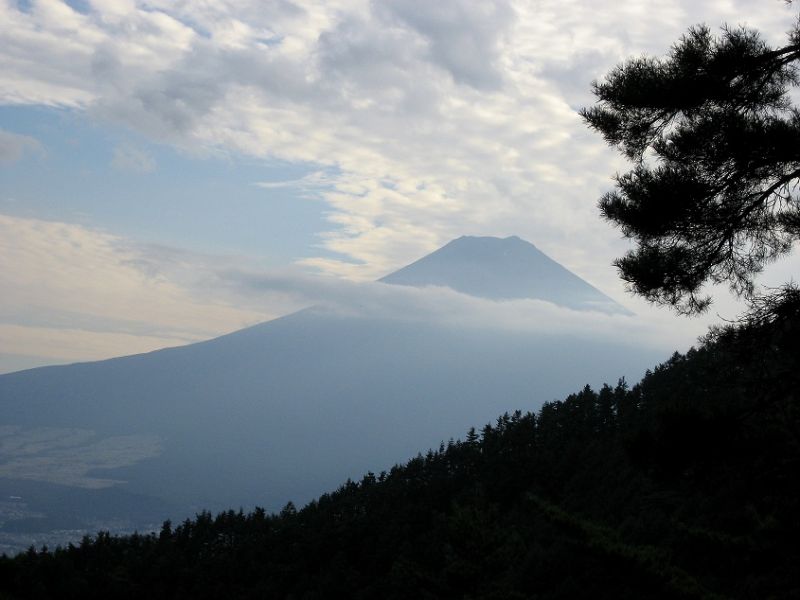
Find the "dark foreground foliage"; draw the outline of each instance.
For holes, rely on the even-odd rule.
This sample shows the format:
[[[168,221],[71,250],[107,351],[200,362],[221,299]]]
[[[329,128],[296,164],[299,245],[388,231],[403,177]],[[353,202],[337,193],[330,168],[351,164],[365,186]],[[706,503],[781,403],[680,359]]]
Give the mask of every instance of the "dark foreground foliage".
[[[116,538],[103,534],[71,547],[0,559],[0,598],[435,598],[509,599],[518,598],[800,598],[800,508],[798,500],[800,319],[796,309],[749,325],[719,331],[698,349],[672,358],[630,389],[624,382],[596,391],[587,388],[563,401],[546,404],[538,414],[503,415],[496,424],[381,474],[350,482],[299,511],[289,504],[280,514],[204,513],[174,528],[166,522],[160,534]]]
[[[727,27],[716,37],[707,26],[695,27],[674,44],[666,58],[636,57],[624,61],[592,86],[598,104],[582,111],[585,121],[632,162],[632,170],[616,177],[616,189],[600,199],[601,213],[635,243],[635,248],[614,262],[632,291],[651,301],[672,306],[682,313],[703,312],[712,300],[703,290],[706,283],[724,283],[750,302],[764,296],[753,280],[771,261],[790,253],[800,236],[800,197],[796,194],[800,175],[800,108],[795,102],[800,84],[800,20],[790,30],[787,45],[772,49],[755,30]]]

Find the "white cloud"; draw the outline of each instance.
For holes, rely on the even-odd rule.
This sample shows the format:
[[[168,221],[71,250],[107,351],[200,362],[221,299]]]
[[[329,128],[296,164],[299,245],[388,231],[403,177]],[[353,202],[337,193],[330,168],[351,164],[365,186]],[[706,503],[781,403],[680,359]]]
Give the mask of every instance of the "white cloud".
[[[323,310],[362,316],[443,323],[461,327],[499,328],[511,331],[562,332],[647,344],[667,351],[675,347],[687,347],[702,331],[702,324],[675,326],[675,318],[665,313],[647,320],[573,311],[535,300],[497,302],[471,297],[446,288],[413,288],[373,282],[359,282],[305,272],[296,268],[265,270],[241,257],[205,256],[165,247],[140,245],[120,237],[78,225],[0,215],[0,314],[0,347],[13,356],[47,357],[53,362],[83,361],[148,351],[202,340],[314,305]]]
[[[609,263],[628,247],[616,232],[598,218],[595,201],[611,184],[610,175],[626,166],[579,119],[576,109],[591,100],[588,84],[630,54],[663,53],[693,23],[741,23],[761,28],[773,43],[781,43],[794,19],[794,9],[780,2],[756,3],[740,0],[652,2],[644,1],[515,0],[419,2],[222,0],[215,2],[158,0],[94,1],[84,14],[57,0],[35,0],[27,12],[10,0],[0,0],[0,103],[75,107],[188,151],[246,155],[316,164],[326,177],[296,183],[329,203],[330,229],[321,236],[322,245],[343,259],[311,258],[303,263],[353,279],[369,281],[463,234],[520,235],[617,299],[623,297],[622,287]],[[146,157],[126,161],[147,168]]]
[[[202,340],[277,316],[298,305],[279,297],[270,298],[269,306],[245,301],[235,303],[223,294],[214,292],[214,269],[229,265],[225,259],[199,256],[161,248],[135,245],[119,237],[77,225],[0,215],[0,339],[0,347],[8,354],[49,357],[55,360],[79,361],[141,352]]]
[[[273,189],[292,188],[303,191],[317,191],[323,188],[328,187],[334,183],[332,177],[323,171],[316,171],[300,178],[289,180],[255,182],[256,186],[266,189]]]
[[[381,16],[384,23],[405,25],[423,39],[428,60],[446,70],[456,82],[487,90],[497,89],[503,85],[503,71],[500,63],[504,42],[515,13],[507,0],[495,0],[477,3],[473,2],[427,2],[423,0],[393,0],[388,2],[374,2],[373,6],[375,13]]]
[[[163,348],[183,345],[190,341],[199,341],[190,338],[135,334],[122,332],[60,327],[46,327],[0,323],[0,345],[5,349],[13,350],[16,355],[35,357],[51,358],[53,362],[76,362],[90,360],[99,360],[121,355],[141,353]],[[44,312],[47,307],[40,307]]]
[[[21,159],[24,155],[29,153],[44,154],[44,149],[40,142],[34,138],[29,136],[17,134],[0,129],[0,164],[7,163],[13,163]]]
[[[8,356],[0,356],[0,372],[14,366],[23,356],[46,358],[48,362],[69,362],[102,359],[199,341],[312,306],[342,314],[430,322],[454,326],[499,329],[511,332],[565,333],[596,339],[607,339],[669,351],[688,348],[719,316],[688,320],[646,305],[643,301],[626,298],[623,303],[638,314],[633,317],[571,310],[536,300],[493,301],[468,296],[444,287],[417,288],[343,279],[291,268],[266,270],[244,257],[201,255],[168,247],[145,245],[84,226],[0,215],[0,332],[0,347]],[[721,294],[720,316],[733,319],[740,308]],[[784,267],[770,271],[763,281],[773,286],[786,276]]]
[[[640,347],[646,346],[663,351],[666,355],[679,348],[685,350],[706,331],[706,322],[681,319],[661,310],[645,317],[638,316],[612,315],[602,312],[572,310],[543,301],[530,299],[494,301],[467,295],[445,287],[428,287],[420,288],[372,282],[359,282],[330,277],[306,275],[289,271],[281,273],[235,269],[224,269],[217,272],[218,279],[232,293],[241,298],[267,297],[276,293],[285,293],[320,310],[351,316],[433,323],[455,327],[501,330],[517,334],[523,333],[564,334],[586,339],[612,340]]]

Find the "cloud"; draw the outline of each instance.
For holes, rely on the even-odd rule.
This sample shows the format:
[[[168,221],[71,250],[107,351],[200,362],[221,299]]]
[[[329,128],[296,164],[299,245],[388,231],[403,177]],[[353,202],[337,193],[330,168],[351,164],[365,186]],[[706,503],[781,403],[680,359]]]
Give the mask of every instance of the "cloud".
[[[571,310],[538,300],[495,301],[472,297],[443,287],[414,288],[371,281],[354,281],[293,267],[266,269],[247,257],[206,255],[171,247],[140,243],[90,227],[0,214],[0,323],[0,347],[8,356],[0,356],[0,371],[19,363],[20,357],[43,357],[49,362],[75,362],[143,352],[200,341],[309,307],[339,315],[429,323],[460,328],[479,328],[506,331],[512,334],[561,334],[651,347],[667,354],[676,349],[686,349],[719,317],[714,313],[702,319],[685,319],[647,305],[642,301],[627,297],[623,303],[638,315],[630,316]],[[720,315],[733,319],[741,308],[721,295]],[[784,266],[766,272],[763,282],[773,285],[786,277]]]
[[[58,0],[38,0],[25,12],[10,0],[0,0],[0,103],[73,107],[190,152],[277,159],[315,165],[329,176],[317,182],[297,182],[328,202],[329,229],[320,236],[322,246],[337,256],[311,257],[302,264],[352,279],[371,280],[463,234],[520,235],[617,299],[623,288],[610,264],[628,245],[596,214],[596,199],[611,186],[611,174],[626,167],[619,157],[585,127],[575,110],[590,100],[589,83],[628,55],[661,54],[693,23],[744,23],[761,28],[773,43],[781,43],[795,16],[783,3],[733,1],[652,3],[648,0],[581,2],[575,0],[444,2],[341,0],[307,2],[239,0],[212,2],[167,1],[91,2],[83,13]]]
[[[220,283],[241,297],[257,297],[261,294],[287,293],[315,310],[343,316],[420,322],[459,328],[500,330],[515,335],[526,334],[569,335],[584,339],[607,340],[658,349],[668,353],[677,348],[687,349],[705,330],[706,324],[699,322],[685,322],[676,328],[675,317],[666,313],[646,318],[601,312],[572,310],[544,301],[529,299],[496,301],[474,297],[445,287],[432,286],[420,288],[387,284],[379,282],[356,282],[331,277],[304,275],[296,272],[272,273],[234,269],[218,272]]]
[[[214,270],[240,261],[234,257],[208,257],[155,246],[139,245],[123,238],[79,225],[0,215],[0,340],[0,345],[7,354],[49,357],[56,361],[88,360],[148,351],[205,339],[278,316],[297,306],[278,296],[270,298],[269,305],[233,299],[214,292]]]
[[[483,90],[497,89],[504,82],[500,63],[503,41],[514,19],[514,12],[510,3],[504,0],[496,0],[478,3],[467,0],[450,0],[434,3],[418,0],[393,0],[389,2],[373,2],[373,10],[388,21],[407,26],[424,40],[429,60],[447,71],[455,81]]]
[[[489,328],[521,333],[564,333],[603,339],[627,340],[632,344],[646,344],[665,350],[688,346],[703,331],[703,323],[677,325],[667,312],[648,320],[564,309],[545,302],[530,300],[495,302],[461,294],[447,288],[416,288],[373,282],[360,282],[314,273],[297,267],[265,270],[245,257],[203,255],[169,247],[142,244],[84,226],[0,215],[0,315],[0,347],[14,356],[47,357],[53,362],[95,360],[199,341],[309,307],[341,315],[435,323],[456,327]]]
[[[254,183],[257,186],[266,189],[277,189],[292,188],[303,191],[312,191],[330,187],[334,182],[331,176],[327,173],[323,171],[316,171],[297,179],[277,181],[263,181]]]
[[[25,154],[34,153],[44,155],[44,149],[40,142],[34,138],[29,136],[16,134],[0,129],[0,164],[7,163],[12,163],[21,159]]]
[[[155,159],[145,151],[128,144],[123,144],[115,147],[113,153],[111,163],[114,168],[121,170],[142,173],[146,173],[154,171],[156,167]]]
[[[166,347],[171,347],[183,345],[190,341],[201,341],[203,337],[191,338],[183,334],[179,337],[170,337],[166,335],[150,335],[120,331],[114,331],[114,325],[110,324],[109,331],[100,331],[96,325],[90,328],[69,327],[60,325],[38,326],[27,324],[21,325],[5,323],[0,323],[0,345],[5,349],[13,350],[15,355],[51,359],[44,364],[51,364],[57,362],[77,362],[91,360],[100,360],[116,356],[147,352]],[[52,315],[43,315],[44,321],[52,320]]]

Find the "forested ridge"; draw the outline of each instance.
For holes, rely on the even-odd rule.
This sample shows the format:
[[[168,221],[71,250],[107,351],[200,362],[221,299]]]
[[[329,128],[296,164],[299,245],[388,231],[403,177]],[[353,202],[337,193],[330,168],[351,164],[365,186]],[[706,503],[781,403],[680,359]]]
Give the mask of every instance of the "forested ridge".
[[[378,475],[371,473],[297,510],[290,503],[278,514],[236,512],[202,513],[176,526],[165,523],[160,533],[117,537],[102,533],[75,546],[0,558],[0,598],[576,598],[797,598],[800,594],[800,509],[797,492],[800,423],[797,406],[800,310],[791,302],[762,321],[718,330],[684,356],[677,353],[630,388],[624,381],[595,391],[587,387],[561,401],[546,403],[538,413],[505,414],[494,423]]]

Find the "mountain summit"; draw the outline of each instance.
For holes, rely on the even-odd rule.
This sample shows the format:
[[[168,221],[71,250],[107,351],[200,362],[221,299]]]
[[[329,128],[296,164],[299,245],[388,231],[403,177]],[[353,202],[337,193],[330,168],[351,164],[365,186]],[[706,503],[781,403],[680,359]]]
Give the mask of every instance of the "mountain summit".
[[[517,409],[535,409],[544,401],[563,396],[581,385],[639,376],[658,356],[656,351],[621,337],[607,338],[591,333],[484,328],[311,308],[204,342],[105,361],[34,369],[0,376],[0,498],[23,498],[15,504],[0,501],[0,551],[42,543],[65,544],[100,528],[148,529],[165,518],[182,519],[200,510],[260,506],[277,511],[289,500],[302,504],[350,478],[384,470],[418,452]],[[388,284],[449,286],[461,292],[489,298],[537,298],[575,307],[616,306],[598,291],[519,238],[462,238],[383,279]]]
[[[575,309],[630,314],[626,309],[588,283],[547,256],[532,244],[515,236],[505,238],[461,236],[430,254],[380,280],[385,283],[418,287],[431,286],[444,286],[469,295],[495,300],[524,299],[536,299]]]

